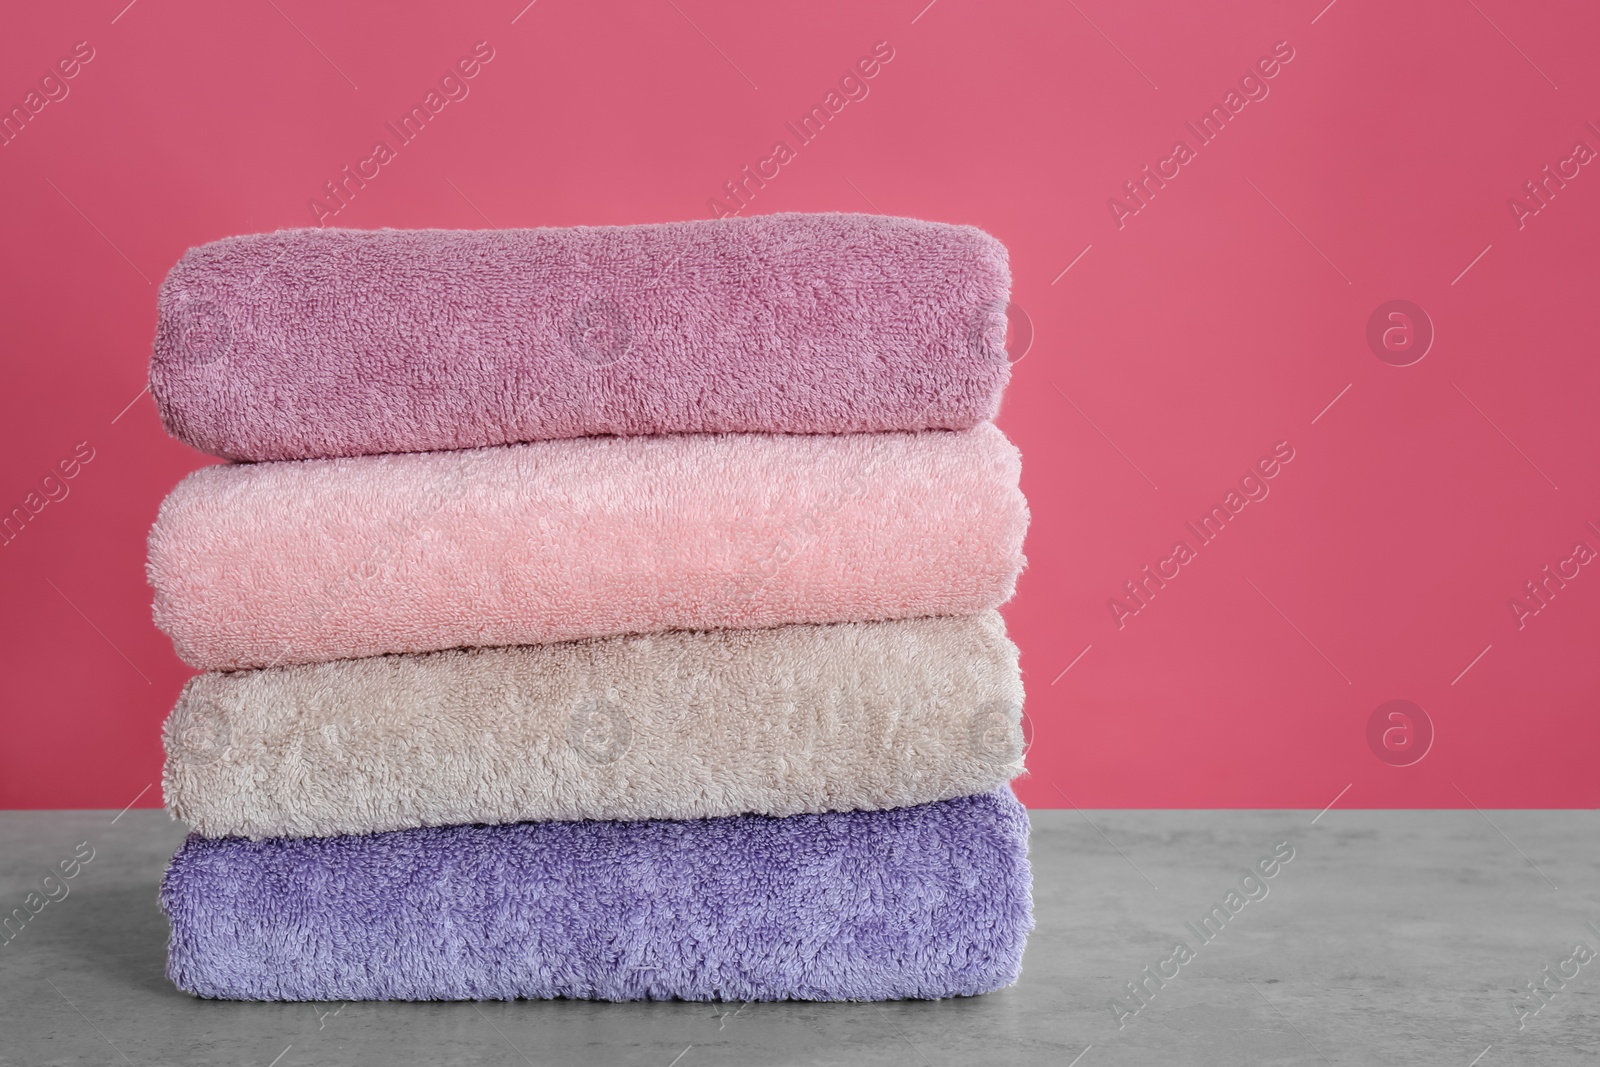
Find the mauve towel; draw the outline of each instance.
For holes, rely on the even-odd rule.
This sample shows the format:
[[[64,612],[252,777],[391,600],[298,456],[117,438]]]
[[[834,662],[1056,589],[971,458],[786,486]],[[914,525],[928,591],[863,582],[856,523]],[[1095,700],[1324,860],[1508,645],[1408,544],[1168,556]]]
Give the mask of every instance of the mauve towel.
[[[428,1000],[543,998],[730,1000],[872,1000],[981,994],[1015,982],[1032,917],[1027,815],[1008,788],[986,794],[888,811],[671,821],[555,822],[417,829],[369,835],[258,841],[190,837],[174,857],[160,892],[171,926],[167,975],[182,989],[204,997],[261,1000]]]
[[[620,227],[487,231],[306,229],[228,238],[189,250],[162,283],[151,388],[169,432],[195,447],[226,458],[262,460],[441,450],[602,434],[697,432],[825,433],[966,428],[994,417],[1010,371],[1003,346],[1009,271],[1005,246],[977,228],[890,217],[840,214],[780,214],[751,218]]]
[[[617,637],[543,646],[459,650],[197,676],[188,683],[167,724],[164,793],[169,810],[204,836],[305,837],[461,824],[563,819],[673,819],[900,807],[988,791],[1023,773],[1022,689],[1017,652],[997,611],[974,616]]]
[[[235,669],[473,646],[520,645],[630,633],[859,621],[974,613],[996,607],[1011,596],[1021,567],[1027,508],[1019,489],[1020,455],[995,426],[986,423],[968,431],[845,435],[683,435],[587,438],[464,451],[206,467],[188,476],[164,501],[148,542],[155,619],[186,662],[203,669]]]

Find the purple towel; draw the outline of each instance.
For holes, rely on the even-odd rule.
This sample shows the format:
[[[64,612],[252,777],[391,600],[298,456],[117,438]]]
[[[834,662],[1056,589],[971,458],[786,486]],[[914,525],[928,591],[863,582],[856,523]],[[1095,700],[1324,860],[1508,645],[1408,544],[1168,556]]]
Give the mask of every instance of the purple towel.
[[[257,841],[190,837],[175,856],[160,895],[172,925],[167,975],[182,989],[209,998],[272,1000],[583,998],[611,1000],[866,1000],[974,995],[1015,982],[1032,917],[1027,814],[1008,790],[888,811],[633,822],[549,822],[419,829],[355,836]]]
[[[270,460],[443,450],[582,436],[704,432],[839,433],[969,428],[994,416],[1010,372],[1003,345],[1010,276],[1005,246],[976,228],[889,217],[839,214],[783,214],[638,226],[490,231],[300,230],[227,238],[188,251],[162,285],[150,384],[168,431],[198,449],[235,460]]]

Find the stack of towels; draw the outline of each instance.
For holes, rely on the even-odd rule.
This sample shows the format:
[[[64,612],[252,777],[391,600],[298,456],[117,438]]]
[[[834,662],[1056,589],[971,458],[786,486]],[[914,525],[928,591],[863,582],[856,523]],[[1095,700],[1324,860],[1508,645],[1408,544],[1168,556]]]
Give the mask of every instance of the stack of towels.
[[[991,422],[1010,372],[1003,344],[1009,273],[1004,246],[974,228],[873,216],[796,214],[651,226],[470,232],[305,230],[232,238],[190,250],[163,283],[151,383],[166,427],[182,441],[230,461],[192,473],[166,499],[148,542],[156,621],[199,674],[187,684],[166,726],[165,803],[193,829],[163,880],[171,980],[199,996],[273,1000],[586,998],[731,1000],[931,998],[982,993],[1014,982],[1032,917],[1026,816],[1007,783],[1023,771],[1019,658],[995,609],[1013,594],[1027,519],[1017,451]]]

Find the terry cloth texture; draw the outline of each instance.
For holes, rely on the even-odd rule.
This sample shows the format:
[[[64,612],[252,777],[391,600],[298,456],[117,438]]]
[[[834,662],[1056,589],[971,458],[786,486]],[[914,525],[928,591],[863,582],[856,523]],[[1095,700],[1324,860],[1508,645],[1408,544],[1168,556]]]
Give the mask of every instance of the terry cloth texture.
[[[1017,652],[997,611],[974,616],[618,637],[543,646],[450,651],[198,676],[189,682],[167,724],[164,793],[170,812],[203,836],[308,837],[472,823],[491,824],[550,819],[667,819],[893,808],[985,792],[1023,773],[1022,689]]]
[[[1010,371],[1003,345],[1010,276],[1005,246],[979,229],[900,218],[838,214],[781,214],[637,226],[488,231],[307,229],[227,238],[189,250],[161,286],[151,388],[169,432],[198,449],[231,459],[271,460],[456,449],[602,434],[635,435],[686,432],[828,433],[967,428],[994,417]]]
[[[1026,813],[1006,787],[992,793],[887,811],[673,821],[547,822],[417,829],[369,835],[257,841],[190,837],[174,857],[160,892],[171,926],[167,975],[182,989],[204,997],[263,1000],[422,1000],[544,998],[730,1000],[876,1000],[981,994],[1015,982],[1032,916]]]
[[[977,613],[1008,600],[1021,567],[1027,508],[1019,488],[1020,457],[998,429],[987,422],[969,431],[838,435],[686,435],[589,438],[465,451],[206,467],[189,475],[166,499],[150,536],[148,574],[155,589],[154,616],[185,661],[200,669],[237,669],[460,647],[534,644],[619,634],[873,620]]]

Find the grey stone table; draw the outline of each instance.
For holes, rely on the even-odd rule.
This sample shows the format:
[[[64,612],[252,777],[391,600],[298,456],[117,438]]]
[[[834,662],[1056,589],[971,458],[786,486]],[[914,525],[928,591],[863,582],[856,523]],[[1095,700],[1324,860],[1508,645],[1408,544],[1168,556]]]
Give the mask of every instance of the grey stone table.
[[[1334,809],[1326,812],[1036,811],[1033,842],[1037,923],[1018,986],[978,999],[880,1004],[607,1004],[590,1002],[262,1004],[199,1001],[176,991],[163,977],[166,924],[154,901],[160,873],[183,833],[160,812],[0,813],[0,911],[19,907],[65,859],[94,853],[14,937],[0,947],[0,1064],[229,1064],[286,1067],[315,1064],[629,1064],[686,1067],[767,1064],[1048,1064],[1064,1067],[1169,1064],[1419,1064],[1487,1067],[1600,1063],[1600,958],[1581,962],[1578,942],[1600,952],[1600,818],[1594,812],[1377,812]],[[1264,858],[1273,877],[1247,877]]]

